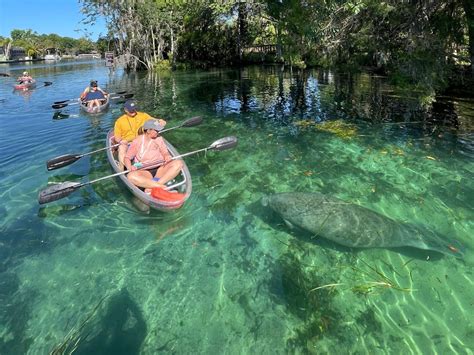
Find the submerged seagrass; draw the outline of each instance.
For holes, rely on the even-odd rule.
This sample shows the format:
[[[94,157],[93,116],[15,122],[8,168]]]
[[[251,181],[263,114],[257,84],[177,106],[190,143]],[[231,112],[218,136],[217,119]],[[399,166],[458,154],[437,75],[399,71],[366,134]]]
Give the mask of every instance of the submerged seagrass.
[[[289,192],[271,195],[263,198],[262,204],[271,208],[276,212],[288,223],[302,228],[310,232],[347,247],[362,248],[376,248],[407,247],[436,251],[446,254],[460,256],[458,249],[452,246],[445,237],[427,229],[408,224],[404,224],[366,208],[318,193]]]

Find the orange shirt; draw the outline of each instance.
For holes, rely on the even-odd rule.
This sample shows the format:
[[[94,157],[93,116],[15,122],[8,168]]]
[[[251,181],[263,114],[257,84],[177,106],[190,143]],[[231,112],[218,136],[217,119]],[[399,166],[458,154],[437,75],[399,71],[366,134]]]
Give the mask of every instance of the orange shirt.
[[[117,142],[121,140],[125,140],[129,142],[133,140],[137,137],[139,128],[143,126],[143,124],[148,120],[153,118],[146,113],[142,112],[138,112],[133,118],[125,114],[118,118],[114,126],[114,135]]]

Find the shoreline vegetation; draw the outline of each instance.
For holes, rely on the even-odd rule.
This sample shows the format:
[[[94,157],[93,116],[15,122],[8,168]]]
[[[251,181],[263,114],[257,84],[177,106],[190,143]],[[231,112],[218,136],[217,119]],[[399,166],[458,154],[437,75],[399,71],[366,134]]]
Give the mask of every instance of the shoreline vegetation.
[[[104,0],[80,0],[85,25],[93,24],[98,17],[105,18],[108,34],[94,43],[81,38],[74,43],[56,35],[38,35],[29,30],[13,30],[10,43],[28,45],[28,51],[33,51],[29,37],[35,36],[43,38],[43,47],[57,47],[64,53],[80,47],[84,50],[115,51],[115,64],[124,66],[127,71],[142,70],[174,70],[182,68],[207,68],[219,66],[239,66],[258,63],[271,63],[298,69],[317,67],[339,70],[351,73],[365,71],[385,76],[402,91],[419,92],[421,100],[429,104],[439,94],[455,94],[461,96],[472,96],[474,84],[474,3],[467,0],[442,0],[434,2],[397,2],[393,1],[375,2],[371,0],[327,1],[316,6],[310,2],[278,0],[257,0],[250,2],[231,0],[223,2],[149,0],[112,2]],[[5,46],[9,39],[0,38]]]

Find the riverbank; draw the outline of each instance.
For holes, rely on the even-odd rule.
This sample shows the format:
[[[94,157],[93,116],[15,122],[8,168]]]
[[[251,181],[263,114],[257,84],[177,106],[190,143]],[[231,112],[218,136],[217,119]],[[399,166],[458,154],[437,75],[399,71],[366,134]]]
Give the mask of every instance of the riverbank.
[[[12,60],[0,61],[0,64],[10,64],[21,63],[34,62],[38,62],[46,60],[42,58],[37,58],[39,59],[22,59]]]

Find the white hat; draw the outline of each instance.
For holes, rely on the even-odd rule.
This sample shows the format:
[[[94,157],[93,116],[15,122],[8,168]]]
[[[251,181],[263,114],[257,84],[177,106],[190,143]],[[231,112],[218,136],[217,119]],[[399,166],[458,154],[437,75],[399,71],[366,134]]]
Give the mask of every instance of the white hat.
[[[160,131],[164,128],[163,127],[162,125],[158,123],[158,121],[154,119],[150,119],[145,122],[143,126],[143,130],[152,129],[153,129],[159,132]]]

